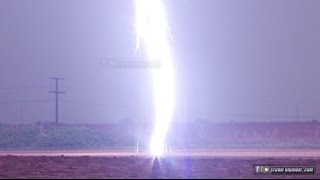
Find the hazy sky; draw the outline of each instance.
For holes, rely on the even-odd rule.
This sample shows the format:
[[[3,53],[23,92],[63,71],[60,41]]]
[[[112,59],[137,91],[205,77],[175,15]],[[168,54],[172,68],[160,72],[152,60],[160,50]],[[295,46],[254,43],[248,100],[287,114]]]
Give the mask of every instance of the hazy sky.
[[[165,0],[172,36],[172,52],[174,53],[177,85],[177,103],[175,119],[182,121],[205,119],[213,121],[263,121],[296,120],[296,102],[299,102],[299,119],[309,120],[320,117],[320,20],[320,0],[177,0],[173,1]],[[61,122],[74,123],[92,122],[97,123],[115,122],[123,118],[130,118],[142,121],[152,121],[152,92],[150,80],[150,68],[123,68],[107,67],[104,63],[113,60],[135,60],[143,56],[143,52],[135,55],[134,0],[0,0],[0,122],[20,122],[20,111],[22,109],[23,122],[54,121],[54,96],[47,91],[54,89],[54,83],[49,77],[64,77],[60,84],[61,89],[68,92],[61,96]]]

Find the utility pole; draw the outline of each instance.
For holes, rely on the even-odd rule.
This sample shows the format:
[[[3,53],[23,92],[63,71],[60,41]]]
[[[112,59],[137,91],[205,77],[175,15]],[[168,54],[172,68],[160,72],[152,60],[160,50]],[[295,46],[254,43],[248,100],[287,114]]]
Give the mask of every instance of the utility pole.
[[[21,102],[19,106],[20,108],[20,122],[22,126],[23,123],[23,108]]]
[[[267,103],[276,103],[291,104],[296,105],[296,122],[300,122],[301,118],[302,120],[300,110],[302,102],[303,103],[305,102],[297,101],[289,101],[281,100],[277,101],[275,100],[273,101],[264,101]]]
[[[55,108],[55,120],[58,125],[59,119],[59,103],[58,105],[59,99],[59,94],[62,94],[66,92],[64,91],[59,91],[59,80],[64,80],[64,78],[63,78],[54,77],[49,79],[55,80],[55,83],[56,87],[55,91],[49,91],[49,93],[51,93],[55,94],[56,99],[55,102],[56,107]]]
[[[299,104],[297,102],[296,106],[296,110],[297,118],[297,122],[299,122]]]

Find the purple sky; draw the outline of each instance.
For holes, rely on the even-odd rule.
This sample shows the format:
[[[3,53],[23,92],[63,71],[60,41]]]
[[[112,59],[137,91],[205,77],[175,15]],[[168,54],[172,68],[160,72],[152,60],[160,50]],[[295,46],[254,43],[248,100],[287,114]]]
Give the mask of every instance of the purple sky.
[[[173,40],[172,49],[175,58],[177,85],[177,98],[176,119],[186,121],[197,119],[205,119],[213,121],[296,121],[296,106],[295,102],[299,102],[300,120],[309,120],[320,117],[320,69],[320,1],[314,0],[241,0],[180,0],[170,1],[166,0],[166,4]],[[22,105],[24,122],[47,121],[54,121],[54,96],[46,92],[54,89],[54,82],[48,78],[57,76],[66,78],[61,83],[61,89],[68,92],[61,97],[61,122],[72,123],[76,122],[99,123],[115,122],[123,118],[130,118],[142,121],[149,121],[152,117],[152,94],[148,69],[123,68],[108,68],[100,63],[108,59],[136,58],[135,53],[134,4],[133,0],[15,0],[0,0],[0,122],[20,122],[20,104]],[[50,102],[41,102],[46,99]],[[19,101],[31,101],[23,103]]]

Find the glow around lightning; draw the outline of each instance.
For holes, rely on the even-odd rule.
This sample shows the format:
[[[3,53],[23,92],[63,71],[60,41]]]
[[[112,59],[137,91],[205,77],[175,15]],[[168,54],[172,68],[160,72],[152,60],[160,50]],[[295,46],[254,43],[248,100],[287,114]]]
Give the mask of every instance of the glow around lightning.
[[[175,100],[175,89],[173,59],[170,52],[169,27],[167,21],[164,5],[162,0],[135,0],[136,8],[136,21],[137,43],[137,50],[144,47],[149,60],[160,61],[160,67],[152,69],[152,79],[154,95],[155,125],[151,139],[150,146],[150,150],[152,154],[157,156],[160,155],[164,152],[164,146],[166,137],[172,117]]]

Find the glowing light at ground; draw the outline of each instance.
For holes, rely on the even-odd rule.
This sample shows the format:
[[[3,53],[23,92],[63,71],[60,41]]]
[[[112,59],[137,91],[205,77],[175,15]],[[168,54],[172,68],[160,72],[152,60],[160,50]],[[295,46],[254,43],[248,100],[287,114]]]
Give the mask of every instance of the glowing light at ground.
[[[159,156],[164,152],[166,135],[169,128],[173,112],[175,100],[175,89],[173,59],[170,52],[169,33],[169,27],[167,21],[164,5],[162,0],[135,0],[136,10],[136,21],[137,43],[136,51],[143,46],[146,51],[149,60],[160,60],[160,67],[152,69],[153,90],[154,92],[155,125],[151,139],[150,146],[150,150],[153,155]]]

